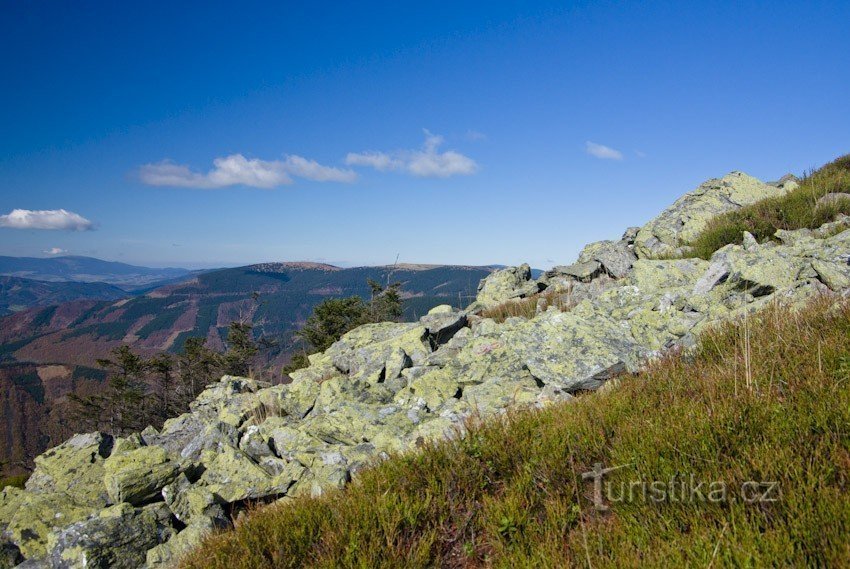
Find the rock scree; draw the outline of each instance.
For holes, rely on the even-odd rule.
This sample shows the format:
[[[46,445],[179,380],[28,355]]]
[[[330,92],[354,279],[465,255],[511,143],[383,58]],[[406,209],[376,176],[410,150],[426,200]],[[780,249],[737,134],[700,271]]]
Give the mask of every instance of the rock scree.
[[[704,328],[776,301],[797,303],[818,294],[847,294],[850,284],[850,218],[842,216],[818,230],[777,231],[776,240],[760,244],[746,235],[742,244],[723,247],[707,261],[694,258],[658,259],[687,253],[687,244],[712,216],[788,190],[797,184],[791,177],[770,185],[737,172],[699,186],[642,228],[629,228],[619,240],[602,241],[585,246],[575,264],[556,267],[534,280],[528,265],[498,270],[482,281],[476,301],[465,310],[438,306],[417,322],[368,324],[351,331],[324,352],[309,356],[310,366],[293,373],[291,384],[270,386],[247,378],[226,376],[206,389],[192,404],[189,412],[166,422],[160,431],[150,428],[122,439],[102,433],[79,434],[40,456],[25,489],[7,488],[0,491],[0,567],[167,567],[214,529],[227,527],[248,503],[287,500],[300,495],[316,496],[347,484],[361,468],[392,453],[414,449],[428,439],[460,436],[468,416],[494,417],[516,407],[538,407],[572,400],[576,392],[597,389],[619,373],[634,371],[667,348],[693,346],[695,334]],[[482,309],[539,295],[564,302],[540,302],[532,318],[513,317],[501,322],[480,316]]]

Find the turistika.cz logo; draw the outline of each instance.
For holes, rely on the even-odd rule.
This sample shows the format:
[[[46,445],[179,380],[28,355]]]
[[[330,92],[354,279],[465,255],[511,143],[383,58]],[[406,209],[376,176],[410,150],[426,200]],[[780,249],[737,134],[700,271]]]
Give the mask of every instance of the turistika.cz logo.
[[[710,481],[698,480],[693,474],[685,476],[675,476],[665,480],[615,480],[605,479],[606,475],[632,465],[622,465],[605,468],[602,463],[595,463],[592,470],[582,473],[582,479],[592,481],[593,491],[591,498],[595,509],[599,511],[607,511],[611,503],[651,502],[696,503],[701,502],[716,503],[740,500],[745,503],[751,504],[775,502],[781,498],[778,482],[772,481],[745,481],[737,485],[731,485],[724,481]]]

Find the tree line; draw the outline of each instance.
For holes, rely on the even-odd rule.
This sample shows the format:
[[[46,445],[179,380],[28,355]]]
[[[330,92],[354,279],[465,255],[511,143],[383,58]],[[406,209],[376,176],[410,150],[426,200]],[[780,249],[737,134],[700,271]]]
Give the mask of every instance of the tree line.
[[[191,402],[209,385],[219,380],[222,375],[247,376],[252,375],[252,365],[262,348],[271,345],[264,339],[255,342],[252,326],[244,322],[232,322],[229,327],[225,350],[222,354],[208,347],[204,337],[189,337],[178,354],[159,354],[146,358],[136,353],[126,344],[112,350],[110,357],[97,360],[97,365],[107,371],[106,387],[98,393],[86,395],[69,395],[69,415],[64,417],[72,431],[100,430],[118,436],[142,430],[148,425],[160,426],[166,420],[186,412]],[[309,365],[308,355],[327,349],[347,332],[363,324],[399,320],[403,311],[400,283],[382,285],[371,278],[368,282],[370,293],[368,300],[358,296],[326,299],[315,307],[302,328],[295,333],[292,361],[281,369],[286,374]]]
[[[259,352],[258,344],[254,341],[251,325],[234,321],[229,327],[226,352],[219,353],[206,346],[206,340],[201,337],[189,337],[177,355],[163,353],[147,358],[135,353],[128,345],[122,345],[112,350],[110,357],[97,360],[97,364],[108,372],[105,389],[95,394],[69,396],[70,415],[67,419],[74,426],[74,430],[100,430],[119,436],[144,429],[147,425],[159,426],[167,419],[188,411],[189,405],[210,383],[217,381],[222,375],[246,376],[250,374],[252,360]]]

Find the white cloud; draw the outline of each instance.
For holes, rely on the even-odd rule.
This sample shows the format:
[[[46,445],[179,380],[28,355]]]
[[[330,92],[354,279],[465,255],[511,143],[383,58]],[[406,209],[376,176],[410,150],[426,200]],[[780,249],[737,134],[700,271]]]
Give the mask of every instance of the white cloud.
[[[71,231],[83,231],[95,229],[93,223],[80,215],[63,209],[53,210],[37,210],[15,209],[10,213],[5,215],[0,215],[0,227],[23,229],[64,230]]]
[[[315,161],[311,160],[295,155],[291,155],[286,158],[284,164],[285,170],[291,174],[298,177],[314,181],[325,182],[352,182],[356,180],[357,174],[351,170],[347,170],[321,165]]]
[[[43,253],[54,256],[66,254],[68,251],[64,249],[58,247],[54,247],[47,250],[43,251]]]
[[[379,171],[398,170],[404,167],[404,161],[391,157],[388,153],[371,151],[360,153],[349,153],[346,157],[345,164],[355,166],[366,166],[371,167]]]
[[[484,141],[488,139],[487,135],[478,131],[470,129],[466,134],[466,139],[470,141]]]
[[[602,159],[622,160],[623,156],[621,152],[610,147],[589,141],[586,141],[586,152],[594,157]]]
[[[635,153],[638,158],[646,158],[647,156],[648,155],[644,152],[640,150],[635,150]]]
[[[256,159],[249,159],[240,154],[235,154],[213,160],[213,168],[206,173],[194,172],[188,166],[176,164],[168,160],[141,166],[139,173],[141,180],[147,185],[211,189],[240,185],[268,189],[293,183],[293,176],[315,181],[353,182],[356,178],[356,172],[326,166],[293,154],[284,160],[267,161]]]
[[[345,161],[347,165],[368,166],[380,171],[403,171],[418,177],[448,177],[456,175],[472,175],[479,169],[477,163],[472,159],[458,152],[451,150],[443,152],[437,151],[444,141],[441,136],[435,135],[424,129],[425,141],[421,150],[408,150],[391,153],[371,151],[359,153],[348,153]]]

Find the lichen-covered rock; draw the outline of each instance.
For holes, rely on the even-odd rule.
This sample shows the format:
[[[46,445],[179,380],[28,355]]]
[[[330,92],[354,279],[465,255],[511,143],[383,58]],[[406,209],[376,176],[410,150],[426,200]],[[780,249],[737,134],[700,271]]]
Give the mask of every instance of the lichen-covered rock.
[[[0,489],[0,535],[4,532],[9,521],[17,510],[26,495],[24,491],[16,487],[9,486]]]
[[[603,272],[603,267],[601,263],[592,259],[590,260],[582,261],[566,266],[556,266],[544,275],[549,279],[560,276],[565,276],[577,281],[584,282],[588,282],[592,280]]]
[[[171,567],[184,555],[200,544],[205,537],[217,527],[211,523],[200,522],[190,524],[175,534],[166,542],[149,549],[146,554],[146,564],[149,569],[160,567]]]
[[[90,504],[94,507],[105,505],[107,497],[105,488],[102,483],[104,461],[111,453],[113,440],[111,436],[101,433],[77,434],[67,441],[35,458],[35,469],[25,485],[29,493],[51,493],[62,492],[78,502]]]
[[[227,525],[227,519],[219,501],[209,488],[199,485],[193,485],[184,474],[180,474],[176,480],[162,489],[162,495],[167,506],[178,520],[185,524],[199,524],[220,527]]]
[[[393,323],[388,322],[361,326],[347,333],[326,351],[325,355],[331,358],[334,366],[341,372],[347,374],[351,381],[375,384],[384,380],[387,361],[398,349],[403,350],[413,362],[421,360],[432,350],[426,339],[427,335],[425,327],[417,323]]]
[[[530,295],[539,291],[537,284],[531,278],[531,268],[527,263],[517,267],[511,267],[495,271],[480,282],[476,302],[476,306],[483,308],[500,304],[512,299]]]
[[[420,318],[420,322],[425,328],[429,338],[434,346],[440,345],[445,343],[451,339],[455,333],[465,326],[467,322],[467,315],[459,310],[454,310],[451,306],[445,305],[441,305],[431,310],[427,315]]]
[[[578,259],[578,263],[598,262],[606,273],[612,277],[617,278],[623,278],[628,274],[633,264],[637,258],[632,248],[627,240],[619,241],[602,241],[590,244],[585,247],[580,254]]]
[[[641,228],[635,239],[634,248],[638,257],[652,259],[683,254],[686,250],[685,246],[703,230],[710,219],[718,215],[756,202],[766,198],[781,195],[789,190],[791,186],[771,186],[741,172],[733,172],[721,178],[710,180],[702,184],[695,190],[684,195],[658,216]]]
[[[114,503],[125,502],[135,505],[142,504],[160,496],[161,489],[175,478],[179,472],[179,466],[169,458],[168,454],[163,448],[152,446],[119,453],[114,453],[104,462],[104,484],[110,498]]]
[[[288,489],[302,474],[303,467],[291,462],[285,472],[274,475],[263,469],[249,457],[236,448],[226,446],[217,451],[203,451],[201,460],[206,469],[197,483],[223,502],[231,503],[249,499],[254,499],[285,494]]]
[[[48,536],[54,531],[85,518],[104,507],[102,503],[85,504],[76,502],[65,493],[36,493],[26,492],[9,520],[6,531],[13,543],[17,545],[24,556],[29,559],[42,557],[47,551]]]
[[[48,545],[50,553],[46,560],[46,566],[58,568],[119,568],[134,569],[144,566],[148,550],[168,540],[175,532],[170,523],[170,512],[161,504],[139,508],[123,503],[102,510],[98,515],[76,523],[50,536]]]

